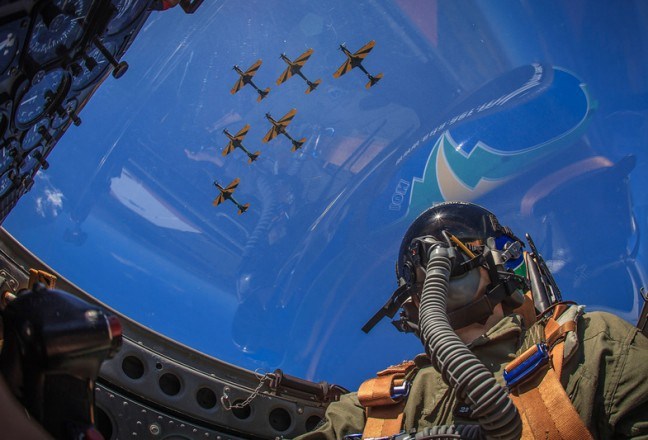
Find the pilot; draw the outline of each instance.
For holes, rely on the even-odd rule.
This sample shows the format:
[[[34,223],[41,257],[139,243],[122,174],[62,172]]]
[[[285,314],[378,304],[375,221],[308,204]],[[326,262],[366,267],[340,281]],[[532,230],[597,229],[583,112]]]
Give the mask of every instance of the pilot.
[[[535,439],[648,438],[648,339],[629,323],[612,314],[600,312],[584,313],[584,307],[570,302],[563,302],[549,271],[535,252],[524,252],[524,244],[488,210],[472,203],[444,202],[427,209],[409,227],[401,244],[396,270],[399,287],[388,302],[363,329],[367,332],[383,316],[392,316],[400,309],[400,319],[393,322],[400,331],[416,333],[426,350],[411,361],[389,367],[363,383],[357,392],[345,395],[328,407],[325,418],[313,432],[302,435],[299,439],[341,439],[516,438]]]

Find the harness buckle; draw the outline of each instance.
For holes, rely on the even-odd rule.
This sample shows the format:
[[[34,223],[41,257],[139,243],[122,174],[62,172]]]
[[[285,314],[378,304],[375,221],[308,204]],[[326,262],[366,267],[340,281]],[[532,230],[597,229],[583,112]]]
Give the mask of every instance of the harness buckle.
[[[411,382],[407,380],[403,380],[402,384],[401,385],[393,386],[391,392],[391,398],[395,400],[401,398],[406,397],[409,393],[411,386]]]
[[[521,355],[507,366],[504,370],[503,376],[509,388],[517,385],[527,379],[541,367],[548,363],[549,359],[549,353],[545,343],[539,343]]]

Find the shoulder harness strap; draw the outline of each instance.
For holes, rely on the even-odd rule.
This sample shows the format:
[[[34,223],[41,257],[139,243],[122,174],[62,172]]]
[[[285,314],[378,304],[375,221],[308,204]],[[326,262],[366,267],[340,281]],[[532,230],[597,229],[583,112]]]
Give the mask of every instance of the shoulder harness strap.
[[[406,361],[400,364],[390,367],[378,373],[376,377],[365,381],[358,390],[358,398],[360,402],[366,409],[366,423],[362,438],[386,437],[398,434],[401,430],[403,419],[403,412],[407,395],[409,391],[409,376],[417,370],[416,364],[412,361]]]
[[[522,418],[523,424],[522,440],[541,439],[584,440],[593,438],[572,404],[560,381],[560,377],[565,356],[565,340],[570,339],[569,343],[573,345],[576,331],[576,323],[582,311],[582,307],[560,304],[554,307],[553,314],[548,319],[544,328],[545,342],[535,345],[523,353],[505,367],[505,377],[511,391],[510,395]],[[575,351],[570,347],[569,352]]]

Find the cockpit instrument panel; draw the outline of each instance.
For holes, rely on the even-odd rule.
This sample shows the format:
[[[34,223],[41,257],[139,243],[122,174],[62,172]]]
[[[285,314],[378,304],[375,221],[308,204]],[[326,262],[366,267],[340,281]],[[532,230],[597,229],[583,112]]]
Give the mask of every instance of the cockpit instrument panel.
[[[151,12],[148,8],[150,2],[146,0],[55,0],[51,1],[15,0],[1,3],[0,10],[0,220],[1,223],[21,196],[31,188],[34,177],[40,168],[47,166],[46,159],[59,139],[71,125],[78,125],[82,122],[79,114],[96,89],[112,73],[116,79],[124,74],[129,65],[120,60]]]

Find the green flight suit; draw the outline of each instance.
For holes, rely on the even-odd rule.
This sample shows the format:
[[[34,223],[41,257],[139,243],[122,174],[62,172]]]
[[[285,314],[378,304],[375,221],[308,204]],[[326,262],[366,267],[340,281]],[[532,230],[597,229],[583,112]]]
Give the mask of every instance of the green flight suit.
[[[648,439],[648,339],[627,322],[609,313],[596,312],[584,314],[579,318],[577,331],[579,344],[573,355],[563,366],[561,382],[581,418],[596,439],[621,438]],[[471,424],[476,422],[459,414],[467,407],[459,405],[455,398],[455,394],[442,380],[440,375],[429,363],[427,357],[420,355],[414,361],[421,368],[416,374],[405,406],[403,428],[408,432],[436,425]],[[541,341],[543,329],[538,323],[525,331],[520,316],[513,314],[507,316],[482,336],[469,345],[473,352],[495,376],[499,383],[503,384],[502,372],[505,365],[534,343]],[[365,421],[365,410],[359,403],[356,393],[349,393],[327,407],[325,422],[314,431],[300,436],[298,440],[341,439],[346,435],[363,432]]]

